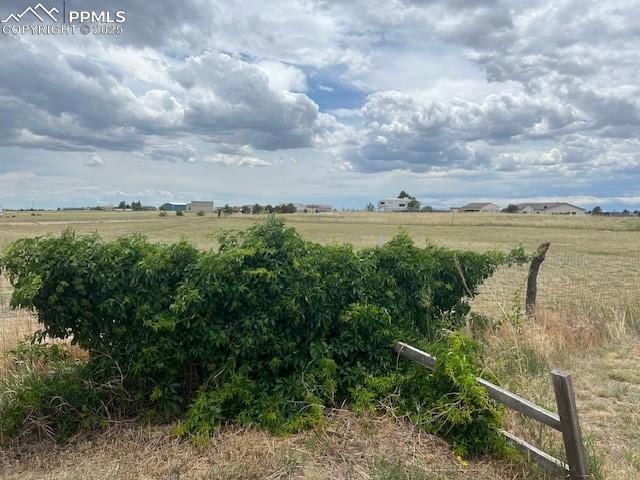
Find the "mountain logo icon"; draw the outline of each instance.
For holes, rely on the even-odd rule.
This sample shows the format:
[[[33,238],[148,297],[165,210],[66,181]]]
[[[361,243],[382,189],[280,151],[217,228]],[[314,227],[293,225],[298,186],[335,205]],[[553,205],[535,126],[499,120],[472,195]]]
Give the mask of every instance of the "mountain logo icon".
[[[40,3],[39,3],[34,7],[29,6],[21,13],[13,13],[7,16],[1,23],[6,23],[12,20],[18,24],[23,18],[23,17],[29,13],[36,17],[41,23],[44,23],[46,18],[50,18],[53,22],[59,22],[56,16],[60,11],[55,7],[48,9]]]

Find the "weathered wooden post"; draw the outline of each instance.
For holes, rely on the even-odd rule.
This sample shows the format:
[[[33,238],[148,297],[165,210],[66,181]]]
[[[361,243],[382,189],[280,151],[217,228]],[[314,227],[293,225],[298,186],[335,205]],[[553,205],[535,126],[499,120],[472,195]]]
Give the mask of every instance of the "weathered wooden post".
[[[583,480],[589,478],[588,465],[586,451],[583,444],[581,432],[575,400],[575,397],[570,374],[554,369],[551,373],[555,394],[558,412],[566,455],[569,468],[569,478],[572,480]]]
[[[544,262],[546,254],[550,246],[549,241],[540,245],[537,250],[536,254],[532,260],[530,266],[527,284],[525,308],[527,316],[533,316],[535,313],[535,308],[537,292],[537,279],[540,266]]]

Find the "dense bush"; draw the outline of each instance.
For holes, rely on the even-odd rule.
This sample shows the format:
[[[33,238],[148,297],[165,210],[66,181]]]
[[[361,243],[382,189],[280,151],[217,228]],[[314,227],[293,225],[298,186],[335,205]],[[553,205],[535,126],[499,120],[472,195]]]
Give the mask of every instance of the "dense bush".
[[[476,370],[468,344],[458,334],[436,344],[448,348],[434,376],[396,358],[389,351],[394,341],[401,340],[424,346],[442,338],[444,329],[457,327],[469,310],[465,300],[499,265],[523,258],[520,250],[512,254],[460,252],[433,246],[418,249],[404,232],[383,246],[355,251],[348,245],[323,246],[304,240],[280,220],[273,218],[244,232],[221,234],[217,252],[199,252],[184,242],[171,245],[152,244],[137,235],[106,243],[94,235],[80,237],[69,231],[57,238],[22,239],[8,248],[0,262],[15,288],[12,303],[35,309],[49,337],[69,338],[92,354],[89,366],[97,382],[106,381],[109,374],[122,376],[134,410],[162,418],[187,412],[180,431],[204,437],[228,419],[281,432],[297,431],[322,421],[322,407],[348,404],[371,406],[384,398],[396,398],[395,406],[435,431],[448,435],[464,453],[479,453],[487,446],[475,437],[497,431],[500,415],[481,389],[473,388],[470,381]],[[440,413],[429,418],[427,411]]]

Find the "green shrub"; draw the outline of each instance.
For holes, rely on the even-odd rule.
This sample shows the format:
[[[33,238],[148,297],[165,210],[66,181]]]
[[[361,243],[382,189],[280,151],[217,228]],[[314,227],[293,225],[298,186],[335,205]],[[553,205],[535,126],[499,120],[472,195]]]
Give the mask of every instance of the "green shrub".
[[[60,363],[63,363],[71,360],[71,355],[65,345],[55,344],[44,344],[33,341],[23,341],[9,351],[9,355],[14,368],[28,367],[51,368],[56,366]]]
[[[324,246],[306,241],[276,217],[271,219],[244,232],[227,232],[219,236],[219,251],[201,252],[183,242],[172,245],[153,244],[137,235],[106,243],[95,235],[78,236],[68,230],[59,237],[18,240],[7,249],[0,262],[15,288],[11,304],[35,309],[49,337],[70,338],[92,354],[87,368],[97,384],[120,374],[131,401],[126,405],[130,411],[163,418],[187,413],[179,431],[205,438],[221,423],[231,421],[264,427],[279,433],[294,432],[321,422],[323,407],[351,404],[364,408],[401,391],[399,404],[406,413],[414,412],[417,404],[439,409],[438,421],[420,415],[414,419],[451,438],[463,453],[482,453],[487,447],[477,435],[488,435],[496,429],[500,414],[469,382],[478,369],[467,341],[453,336],[450,342],[451,355],[444,354],[438,371],[433,375],[406,362],[399,362],[389,351],[394,341],[401,340],[424,346],[442,337],[444,329],[461,325],[469,308],[466,300],[499,265],[523,259],[522,249],[511,254],[460,252],[430,245],[417,247],[404,232],[383,246],[355,251],[348,245]]]
[[[165,211],[160,211],[158,216],[161,217],[165,217],[167,216],[167,212]]]
[[[458,455],[465,456],[474,455],[486,452],[506,452],[506,446],[499,432],[503,413],[488,396],[486,390],[474,380],[481,369],[475,344],[460,333],[451,333],[430,347],[437,359],[433,374],[426,372],[424,368],[416,367],[404,377],[402,387],[401,404],[403,411],[409,415],[413,422],[432,432],[445,436],[453,445]]]

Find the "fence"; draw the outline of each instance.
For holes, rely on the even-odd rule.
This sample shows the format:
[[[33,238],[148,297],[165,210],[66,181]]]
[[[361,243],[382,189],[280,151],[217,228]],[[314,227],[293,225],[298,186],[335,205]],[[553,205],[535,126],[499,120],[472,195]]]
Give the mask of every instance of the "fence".
[[[571,377],[568,373],[555,370],[550,373],[553,382],[558,414],[549,411],[532,403],[525,399],[479,377],[476,378],[477,382],[485,388],[490,398],[526,416],[544,424],[562,433],[567,462],[567,464],[510,433],[506,431],[501,432],[509,442],[537,463],[544,470],[549,473],[567,476],[572,480],[589,478],[586,453],[582,440]],[[436,363],[436,358],[403,342],[399,342],[394,345],[393,349],[396,353],[421,365],[431,370],[435,369]]]
[[[640,332],[640,252],[630,248],[623,254],[613,247],[611,253],[569,252],[552,243],[538,277],[538,310],[558,318],[564,323],[570,323],[573,328],[587,329],[595,335],[599,334],[615,341],[626,332]],[[502,268],[484,283],[472,302],[474,312],[495,320],[499,320],[513,314],[514,310],[523,309],[528,267]]]

